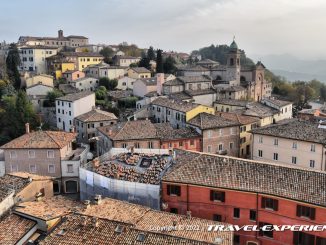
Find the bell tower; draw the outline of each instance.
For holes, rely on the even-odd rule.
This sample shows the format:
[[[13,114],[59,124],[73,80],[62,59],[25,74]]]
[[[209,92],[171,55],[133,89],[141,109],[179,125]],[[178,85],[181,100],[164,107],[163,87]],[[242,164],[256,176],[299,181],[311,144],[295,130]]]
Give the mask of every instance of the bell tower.
[[[238,46],[235,41],[235,37],[233,40],[233,41],[230,46],[230,50],[227,56],[226,76],[228,82],[229,80],[231,86],[232,85],[240,85],[240,68],[241,70],[240,61],[240,57],[241,53],[239,49],[238,50]]]

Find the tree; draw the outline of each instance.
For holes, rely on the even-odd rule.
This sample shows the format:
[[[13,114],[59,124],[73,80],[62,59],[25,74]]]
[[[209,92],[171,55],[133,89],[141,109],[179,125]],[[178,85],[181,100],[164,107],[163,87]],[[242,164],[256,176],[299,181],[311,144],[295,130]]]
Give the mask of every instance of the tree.
[[[107,63],[111,63],[112,57],[114,54],[114,52],[111,48],[107,46],[108,47],[104,47],[99,53],[104,57],[104,62]]]
[[[118,84],[118,81],[115,79],[111,79],[110,81],[110,79],[106,77],[103,77],[99,79],[99,84],[100,86],[104,86],[107,90],[114,90]]]
[[[159,73],[163,73],[163,65],[162,54],[162,50],[158,49],[157,52],[156,67],[156,72]]]
[[[176,65],[175,67],[176,62],[174,58],[170,56],[168,57],[164,60],[163,67],[164,73],[169,73],[174,74],[176,70]]]
[[[155,52],[152,46],[150,46],[147,52],[147,58],[150,60],[156,60]]]
[[[47,102],[44,102],[44,106],[53,107],[55,107],[55,100],[58,98],[63,96],[63,94],[60,90],[56,89],[55,89],[52,91],[47,93],[46,100],[47,98]]]
[[[150,59],[146,57],[143,57],[139,62],[138,66],[141,67],[145,67],[146,69],[151,70],[151,68]]]
[[[97,100],[103,100],[105,99],[107,95],[107,91],[106,87],[102,86],[101,86],[95,91],[96,99]]]
[[[20,75],[18,70],[18,66],[22,63],[21,62],[18,50],[16,45],[11,43],[6,61],[7,72],[9,79],[13,85],[17,90],[20,89],[21,83]]]

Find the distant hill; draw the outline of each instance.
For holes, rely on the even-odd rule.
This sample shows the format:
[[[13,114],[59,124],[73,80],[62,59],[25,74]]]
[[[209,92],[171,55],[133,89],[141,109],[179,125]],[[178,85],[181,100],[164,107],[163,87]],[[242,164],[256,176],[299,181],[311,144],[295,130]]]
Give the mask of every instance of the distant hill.
[[[296,57],[292,55],[286,54],[281,55],[271,55],[261,56],[255,55],[251,56],[256,60],[261,60],[266,67],[272,71],[277,75],[283,76],[291,81],[300,80],[309,80],[316,79],[321,81],[326,82],[326,60],[303,60]]]

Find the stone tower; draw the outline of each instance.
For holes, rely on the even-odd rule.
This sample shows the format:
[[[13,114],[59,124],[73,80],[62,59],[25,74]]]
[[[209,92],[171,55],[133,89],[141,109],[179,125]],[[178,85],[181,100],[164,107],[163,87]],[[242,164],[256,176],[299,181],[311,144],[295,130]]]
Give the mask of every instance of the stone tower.
[[[231,82],[230,83],[230,85],[240,85],[240,68],[241,70],[240,61],[240,57],[241,53],[239,49],[238,50],[238,46],[235,41],[234,39],[230,46],[230,50],[227,56],[226,76],[227,81]]]

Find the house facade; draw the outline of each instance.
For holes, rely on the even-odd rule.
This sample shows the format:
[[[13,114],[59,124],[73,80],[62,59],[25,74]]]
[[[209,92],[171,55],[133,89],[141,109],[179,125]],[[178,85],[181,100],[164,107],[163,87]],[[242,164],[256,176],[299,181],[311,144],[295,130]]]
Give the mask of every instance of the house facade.
[[[69,84],[76,88],[80,91],[95,91],[96,89],[99,85],[99,81],[97,78],[89,77],[84,77],[77,79],[67,83]]]
[[[124,76],[125,74],[125,68],[123,67],[115,66],[111,66],[105,63],[101,62],[101,63],[95,65],[91,65],[85,68],[84,71],[87,75],[93,77],[98,78],[105,77],[111,80],[114,79],[118,79]]]
[[[81,78],[84,78],[85,77],[85,73],[81,71],[75,70],[68,70],[64,72],[63,71],[62,76],[66,81],[71,82]]]
[[[126,77],[119,78],[118,80],[118,84],[116,88],[122,90],[133,90],[133,86],[135,81],[136,81],[136,79],[128,77],[124,76]]]
[[[143,67],[132,67],[128,69],[128,77],[136,79],[143,78],[150,78],[151,76],[151,71],[150,71],[147,69]]]
[[[325,188],[318,183],[325,183],[326,173],[319,171],[312,171],[294,167],[290,167],[224,156],[200,153],[176,151],[177,167],[173,168],[162,179],[162,194],[163,204],[167,207],[166,211],[182,214],[189,212],[194,216],[241,226],[251,224],[261,227],[265,225],[312,225],[325,223],[326,216],[325,201]],[[289,230],[280,232],[274,231],[267,232],[262,231],[236,231],[234,237],[234,244],[262,244],[266,245],[283,244],[321,244],[326,241],[326,232],[302,231],[293,231]],[[296,195],[299,193],[307,193],[303,195]],[[298,182],[298,178],[303,180]],[[306,190],[310,190],[308,194]]]
[[[57,128],[70,133],[73,129],[74,124],[73,123],[75,118],[80,115],[90,111],[95,107],[95,93],[88,91],[84,91],[82,92],[70,94],[62,97],[57,98],[55,103],[56,105]]]
[[[117,56],[117,55],[113,57],[114,64],[118,66],[124,67],[128,67],[132,64],[138,63],[140,60],[140,58],[139,57],[125,56]]]
[[[253,139],[252,154],[252,159],[296,166],[326,171],[325,156],[324,152],[325,152],[326,129],[318,128],[318,124],[302,121],[293,120],[288,122],[263,127],[252,130]]]

